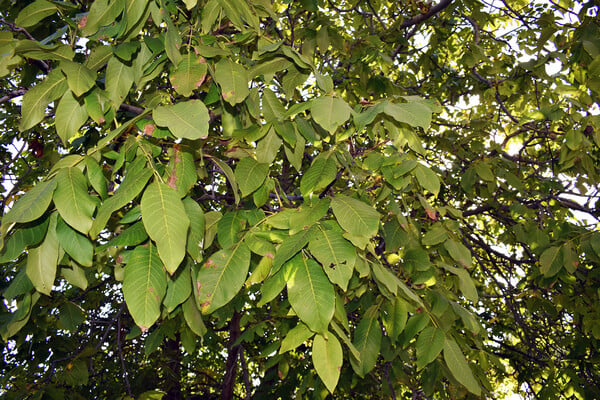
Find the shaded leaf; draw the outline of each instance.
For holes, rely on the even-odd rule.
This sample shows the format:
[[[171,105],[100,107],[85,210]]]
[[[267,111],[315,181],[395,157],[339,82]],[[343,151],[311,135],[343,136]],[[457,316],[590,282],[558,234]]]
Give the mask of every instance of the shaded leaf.
[[[444,359],[450,371],[456,380],[465,387],[472,393],[478,396],[481,394],[481,388],[474,376],[460,348],[454,339],[447,337],[445,339],[443,353]]]

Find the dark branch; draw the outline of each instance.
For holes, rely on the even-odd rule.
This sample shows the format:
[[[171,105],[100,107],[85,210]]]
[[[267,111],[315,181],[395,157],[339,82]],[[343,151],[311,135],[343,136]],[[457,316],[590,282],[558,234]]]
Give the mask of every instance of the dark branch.
[[[442,11],[446,8],[451,4],[453,0],[441,0],[438,4],[433,7],[426,13],[421,14],[410,19],[403,21],[399,28],[405,28],[413,26],[418,24],[426,20]]]

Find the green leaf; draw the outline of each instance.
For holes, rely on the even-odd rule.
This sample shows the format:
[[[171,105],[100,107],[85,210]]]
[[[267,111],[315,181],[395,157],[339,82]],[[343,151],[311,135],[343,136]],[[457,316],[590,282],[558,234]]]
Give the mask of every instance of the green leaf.
[[[226,212],[217,224],[217,236],[219,243],[224,249],[232,246],[240,241],[239,234],[246,226],[246,221],[243,212],[240,211]]]
[[[546,277],[551,277],[558,273],[563,266],[561,253],[560,248],[561,247],[553,246],[544,251],[541,255],[539,259],[540,267],[540,272]]]
[[[279,354],[282,354],[290,350],[293,350],[304,343],[314,335],[315,333],[308,328],[306,324],[299,322],[296,326],[288,332],[281,342],[281,346],[279,350]]]
[[[435,196],[439,195],[440,187],[440,181],[438,177],[430,168],[425,166],[419,163],[413,171],[416,178],[419,183],[423,188],[427,190]]]
[[[78,263],[84,266],[88,267],[92,266],[92,262],[94,250],[91,242],[88,238],[73,230],[61,219],[59,219],[56,228],[56,235],[61,246],[65,251],[70,256]]]
[[[61,325],[63,329],[73,332],[75,332],[77,329],[83,322],[85,318],[84,311],[76,304],[72,302],[68,301],[61,306],[59,310],[59,320]]]
[[[405,328],[408,317],[408,305],[405,301],[398,297],[397,297],[391,302],[386,304],[384,308],[383,319],[383,323],[388,334],[388,335],[394,342]]]
[[[239,242],[236,246],[231,249],[220,250],[209,257],[198,273],[196,284],[200,306],[202,313],[207,314],[212,312],[229,303],[242,288],[248,274],[251,254],[247,246],[243,242]]]
[[[86,170],[86,174],[89,181],[91,185],[94,189],[99,194],[102,199],[106,199],[108,197],[108,193],[107,182],[102,169],[93,157],[87,156],[85,158]]]
[[[241,65],[234,62],[227,58],[222,58],[215,66],[214,78],[221,88],[221,91],[223,99],[232,105],[242,102],[249,94],[248,84],[249,80],[247,70]]]
[[[65,146],[68,142],[73,136],[76,136],[79,130],[85,123],[89,119],[85,105],[75,98],[72,92],[66,91],[58,104],[55,114],[55,125],[57,133]]]
[[[336,218],[341,227],[350,234],[369,238],[375,236],[379,229],[379,221],[380,215],[375,209],[359,200],[344,195],[338,194],[333,199],[331,203],[331,207]]]
[[[465,298],[477,304],[478,298],[478,294],[477,289],[468,271],[462,268],[458,268],[443,264],[442,263],[443,268],[457,275],[459,279],[460,289]]]
[[[268,133],[263,139],[258,142],[256,149],[256,156],[259,163],[267,164],[271,164],[275,159],[283,142],[275,132],[274,128],[270,128]]]
[[[207,330],[202,319],[202,315],[196,304],[193,297],[190,297],[182,306],[185,321],[190,329],[198,336],[203,337],[207,332]]]
[[[190,224],[189,220],[182,202],[177,192],[166,184],[156,182],[149,185],[144,192],[140,203],[141,207],[142,220],[150,238],[156,242],[159,255],[164,264],[167,271],[172,275],[177,269],[185,255],[186,249],[187,230]]]
[[[9,286],[2,290],[2,297],[7,300],[10,301],[17,297],[30,292],[34,287],[27,275],[26,270],[21,268],[14,278],[12,280]]]
[[[53,214],[50,219],[48,231],[44,240],[40,246],[29,249],[27,258],[26,271],[28,277],[38,292],[45,294],[49,296],[55,279],[59,253],[59,243],[56,236],[57,215]]]
[[[190,228],[188,232],[187,243],[186,248],[189,255],[196,261],[200,261],[202,257],[202,252],[204,240],[205,228],[205,215],[200,205],[192,199],[187,197],[183,199],[183,204],[190,221]]]
[[[56,186],[56,179],[44,182],[39,182],[16,201],[8,213],[6,213],[2,219],[2,224],[7,226],[12,223],[23,223],[32,221],[42,216],[47,209],[52,199]]]
[[[177,65],[181,62],[182,58],[180,51],[180,48],[182,40],[181,35],[177,27],[173,22],[169,16],[164,14],[163,19],[167,25],[167,31],[165,35],[165,39],[164,46],[166,54],[173,64],[173,65]]]
[[[61,97],[67,89],[67,80],[59,69],[53,69],[46,77],[43,81],[27,91],[23,97],[23,101],[21,107],[21,114],[22,116],[19,128],[21,132],[33,127],[43,120],[46,108],[50,102],[54,101]]]
[[[315,100],[310,107],[312,118],[327,131],[332,134],[336,131],[338,127],[344,123],[350,118],[351,112],[350,106],[343,100],[339,98],[330,96],[324,96]]]
[[[170,150],[170,159],[169,164],[167,167],[168,174],[165,180],[172,187],[178,191],[180,197],[185,197],[196,182],[198,177],[194,157],[190,152],[180,150],[179,146],[174,146],[174,149]]]
[[[39,244],[43,240],[48,228],[49,218],[45,218],[35,225],[28,226],[30,225],[20,227],[9,235],[0,254],[0,263],[3,263],[14,260],[19,257],[24,250],[30,246]]]
[[[465,387],[472,393],[478,396],[481,394],[481,388],[474,376],[460,348],[454,339],[447,337],[446,336],[444,344],[443,353],[444,359],[450,371],[456,380]]]
[[[99,28],[110,24],[116,21],[117,17],[122,13],[125,6],[125,0],[113,0],[109,2],[109,0],[96,0],[91,5],[90,10],[84,23],[80,22],[81,34],[84,36],[89,36],[95,34]]]
[[[88,282],[85,271],[82,267],[73,262],[70,268],[65,267],[61,268],[61,274],[66,280],[70,284],[75,287],[77,287],[83,290],[86,290],[88,286]]]
[[[293,210],[289,219],[289,229],[290,234],[294,234],[303,230],[306,230],[324,217],[327,213],[329,209],[330,203],[330,199],[321,199],[317,198],[308,203],[305,199],[305,203],[301,206]]]
[[[240,200],[239,195],[238,188],[238,184],[233,171],[226,163],[216,157],[211,159],[220,169],[227,178],[232,190],[234,197],[235,203],[238,204]]]
[[[285,108],[281,102],[277,97],[274,92],[267,87],[263,90],[262,97],[263,110],[263,115],[266,121],[270,123],[274,123],[278,121],[283,120],[286,112]]]
[[[87,234],[93,224],[92,216],[96,207],[96,202],[88,195],[87,181],[82,172],[76,167],[71,167],[60,169],[56,176],[57,186],[54,195],[54,202],[58,211],[65,222],[75,229],[84,234]]]
[[[360,354],[360,359],[351,358],[351,364],[355,372],[361,377],[365,377],[375,366],[380,351],[382,336],[381,329],[377,317],[377,313],[370,308],[358,325],[354,334],[354,345]]]
[[[309,242],[309,249],[312,254],[323,266],[323,268],[331,282],[339,286],[345,291],[352,275],[353,271],[353,267],[356,257],[355,247],[342,236],[342,231],[340,227],[332,221],[321,225]]]
[[[239,186],[243,198],[244,197],[250,194],[259,188],[265,180],[269,171],[269,164],[261,164],[251,157],[246,157],[239,161],[235,170],[235,176]]]
[[[289,261],[290,275],[287,283],[288,295],[290,303],[292,307],[300,319],[310,327],[314,332],[327,332],[328,326],[333,316],[335,307],[335,297],[334,288],[327,278],[323,270],[314,260],[305,258],[302,254],[299,254]]]
[[[145,246],[137,246],[131,254],[126,266],[123,282],[123,295],[129,311],[136,324],[145,332],[156,322],[160,315],[160,304],[166,292],[167,286],[167,277],[162,264],[155,247],[151,245]]]
[[[432,112],[430,108],[423,104],[418,102],[412,102],[410,103],[402,103],[398,104],[390,103],[386,103],[383,109],[384,113],[388,115],[398,122],[405,123],[414,127],[420,127],[424,129],[428,128],[431,122]]]
[[[311,238],[313,237],[314,229],[311,228],[301,231],[284,239],[282,243],[278,248],[273,261],[273,274],[278,271],[285,262],[291,258],[306,246]]]
[[[447,233],[444,227],[441,224],[437,224],[423,236],[422,241],[423,245],[431,246],[436,245],[445,241],[448,237]]]
[[[471,252],[463,244],[456,241],[452,239],[449,239],[444,242],[444,246],[452,258],[456,261],[462,266],[466,268],[472,266],[472,261]]]
[[[115,108],[118,108],[127,96],[134,82],[134,71],[132,67],[122,62],[116,57],[111,57],[106,68],[105,85],[106,90],[109,94],[109,98]]]
[[[311,193],[320,191],[327,187],[336,177],[337,173],[337,168],[334,158],[329,158],[321,157],[316,159],[302,177],[300,184],[300,191],[305,198],[310,198]]]
[[[190,297],[192,288],[191,273],[191,269],[189,263],[183,267],[178,269],[178,271],[172,276],[168,278],[166,294],[163,300],[163,304],[169,314],[180,304]]]
[[[35,25],[43,19],[47,17],[56,13],[57,9],[56,5],[48,1],[44,0],[37,0],[30,4],[19,12],[19,14],[15,20],[15,25],[26,28]]]
[[[315,369],[317,373],[329,391],[333,393],[338,382],[343,362],[343,355],[342,348],[339,342],[333,334],[329,333],[325,336],[318,333],[313,340],[312,353],[312,358]]]
[[[89,90],[95,85],[96,75],[94,72],[83,65],[75,62],[65,61],[61,63],[61,69],[66,76],[68,85],[72,92],[77,96],[81,96]]]
[[[193,140],[208,138],[209,116],[208,111],[205,105],[199,100],[189,100],[184,102],[178,102],[176,105],[162,106],[157,107],[153,112],[153,117],[157,125],[167,127],[176,137]]]
[[[433,361],[441,352],[444,346],[445,340],[444,331],[437,327],[431,326],[421,332],[416,342],[417,367],[418,371]]]
[[[143,169],[139,171],[128,171],[119,186],[114,195],[105,200],[99,208],[98,212],[90,230],[90,236],[96,237],[105,226],[113,212],[123,207],[136,197],[142,190],[152,175],[151,169]]]
[[[178,64],[176,70],[170,75],[170,81],[176,92],[186,97],[191,96],[194,90],[200,87],[203,83],[205,79],[207,71],[207,66],[206,62],[203,58],[196,56],[192,51],[183,56],[183,60]]]
[[[486,181],[492,182],[496,181],[496,177],[492,171],[492,170],[488,164],[484,162],[477,162],[479,163],[475,163],[474,167],[477,174],[482,179]]]

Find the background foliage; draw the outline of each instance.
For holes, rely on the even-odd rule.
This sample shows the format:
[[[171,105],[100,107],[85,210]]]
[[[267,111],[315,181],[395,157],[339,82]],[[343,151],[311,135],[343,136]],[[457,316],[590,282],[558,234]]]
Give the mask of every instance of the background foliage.
[[[600,235],[597,230],[600,64],[598,5],[593,1],[441,0],[437,3],[415,1],[349,0],[251,1],[241,0],[124,0],[22,1],[0,0],[1,137],[2,181],[0,332],[4,343],[0,375],[0,396],[8,399],[149,398],[354,398],[500,398],[510,390],[542,398],[599,398]]]

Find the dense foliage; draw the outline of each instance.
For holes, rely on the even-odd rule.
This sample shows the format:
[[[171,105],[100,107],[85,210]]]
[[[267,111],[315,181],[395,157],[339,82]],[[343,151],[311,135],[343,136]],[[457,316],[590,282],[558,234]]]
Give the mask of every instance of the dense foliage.
[[[600,236],[598,224],[600,117],[596,116],[600,92],[600,18],[594,1],[458,0],[421,1],[347,0],[0,0],[0,92],[2,181],[0,244],[0,332],[4,343],[0,371],[0,397],[9,399],[224,398],[501,398],[511,391],[541,398],[600,398]]]

